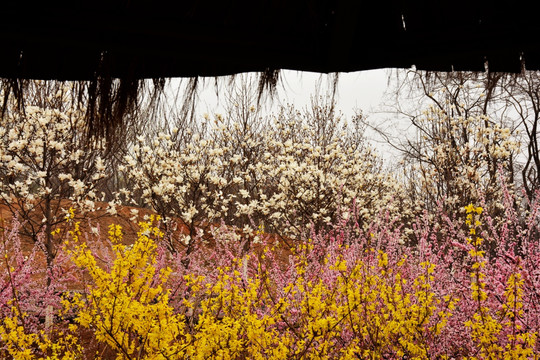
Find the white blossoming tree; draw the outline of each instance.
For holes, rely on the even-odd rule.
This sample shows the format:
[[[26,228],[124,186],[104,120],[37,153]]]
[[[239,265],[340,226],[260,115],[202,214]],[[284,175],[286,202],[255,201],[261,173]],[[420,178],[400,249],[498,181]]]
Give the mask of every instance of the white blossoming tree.
[[[412,166],[410,173],[417,176],[410,182],[410,192],[423,206],[433,210],[441,200],[449,211],[457,211],[468,203],[480,203],[482,194],[494,210],[502,205],[501,180],[497,169],[507,170],[511,165],[511,161],[519,148],[517,142],[511,138],[510,130],[492,122],[486,115],[465,117],[451,117],[441,110],[431,107],[415,121],[420,128],[432,130],[420,134],[415,142],[410,142],[409,151],[410,156],[404,159]],[[506,175],[512,172],[507,172],[500,175]]]
[[[37,243],[41,243],[47,257],[47,265],[51,265],[57,252],[58,244],[52,233],[63,220],[68,207],[76,207],[81,214],[85,211],[94,209],[94,201],[100,199],[102,195],[98,189],[107,176],[105,159],[103,157],[105,147],[103,143],[92,141],[85,136],[84,110],[72,106],[70,85],[59,84],[52,94],[49,88],[46,94],[35,98],[21,109],[15,104],[8,105],[0,123],[0,200],[22,223],[21,232]]]
[[[192,245],[193,237],[222,222],[243,230],[244,234],[252,234],[259,226],[286,239],[298,239],[309,232],[314,225],[317,230],[327,226],[355,204],[359,223],[366,225],[384,210],[389,210],[395,215],[407,213],[407,207],[400,203],[402,193],[397,182],[381,170],[380,162],[361,137],[358,118],[348,125],[334,114],[333,104],[323,105],[314,104],[311,110],[301,114],[293,108],[282,111],[275,121],[261,118],[249,101],[234,100],[226,116],[216,115],[213,123],[208,115],[201,121],[209,127],[202,126],[184,142],[175,140],[175,128],[170,134],[163,133],[152,139],[139,138],[130,155],[125,158],[127,178],[135,184],[130,192],[139,194],[150,207],[166,218],[177,220],[189,229],[188,252]]]
[[[135,185],[129,192],[140,196],[143,202],[163,217],[166,224],[174,226],[173,221],[178,221],[180,225],[187,228],[189,233],[184,239],[188,246],[188,252],[192,249],[193,243],[189,240],[205,231],[213,224],[220,221],[227,212],[230,199],[226,197],[229,188],[233,184],[221,176],[228,165],[223,159],[225,150],[216,147],[213,141],[201,138],[199,134],[194,134],[190,143],[180,147],[173,140],[174,136],[162,133],[155,139],[148,141],[140,136],[138,143],[133,146],[131,155],[125,157],[125,170],[127,178]]]
[[[398,133],[390,131],[385,132],[386,139],[401,152],[404,178],[412,202],[432,213],[441,206],[450,213],[461,214],[464,206],[470,203],[479,204],[481,193],[491,215],[495,216],[502,210],[501,180],[506,183],[511,192],[517,184],[515,179],[520,159],[520,148],[518,136],[519,121],[515,119],[510,105],[512,100],[504,90],[509,77],[505,74],[491,73],[480,74],[470,73],[434,73],[418,71],[408,71],[396,86],[397,96],[393,106],[402,124],[408,124],[408,129]],[[379,124],[379,130],[385,125]]]
[[[384,211],[390,211],[393,216],[408,217],[408,208],[403,201],[399,185],[390,174],[383,171],[381,161],[363,138],[363,129],[360,125],[360,114],[347,123],[334,110],[334,103],[313,103],[311,108],[301,113],[292,107],[282,110],[275,122],[275,126],[269,135],[262,168],[264,177],[266,199],[259,202],[259,212],[269,215],[265,218],[265,225],[272,231],[287,237],[298,238],[313,226],[318,230],[326,227],[336,222],[339,216],[347,216],[354,205],[359,226],[366,226]]]

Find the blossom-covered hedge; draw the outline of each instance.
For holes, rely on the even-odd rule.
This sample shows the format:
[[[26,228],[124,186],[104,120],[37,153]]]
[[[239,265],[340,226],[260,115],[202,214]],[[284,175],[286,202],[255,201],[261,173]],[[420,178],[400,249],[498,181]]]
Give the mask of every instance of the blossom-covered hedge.
[[[534,359],[540,348],[536,340],[539,330],[540,244],[531,237],[538,231],[538,204],[531,202],[531,211],[525,219],[508,207],[502,232],[490,226],[492,218],[474,205],[466,206],[465,224],[457,224],[450,218],[442,226],[448,228],[447,247],[439,247],[432,237],[441,232],[420,219],[415,227],[418,246],[403,246],[401,235],[383,214],[365,230],[354,223],[354,217],[337,221],[331,231],[316,233],[293,249],[286,248],[272,237],[261,235],[264,244],[247,247],[226,239],[228,230],[223,227],[211,243],[203,243],[188,255],[167,253],[157,218],[151,217],[141,223],[137,241],[130,246],[123,244],[121,228],[111,225],[109,236],[112,244],[111,259],[104,263],[94,255],[82,239],[78,224],[71,220],[70,239],[65,247],[74,265],[80,269],[81,291],[64,292],[53,306],[54,321],[40,322],[40,315],[30,308],[32,294],[17,279],[33,271],[28,261],[5,257],[2,265],[7,271],[0,283],[3,317],[0,327],[1,355],[18,359],[65,358],[172,359],[244,358],[265,359],[346,359],[350,358],[401,359],[405,357],[413,359]],[[485,252],[485,244],[496,239],[499,245],[496,252]],[[59,295],[41,293],[43,297]]]

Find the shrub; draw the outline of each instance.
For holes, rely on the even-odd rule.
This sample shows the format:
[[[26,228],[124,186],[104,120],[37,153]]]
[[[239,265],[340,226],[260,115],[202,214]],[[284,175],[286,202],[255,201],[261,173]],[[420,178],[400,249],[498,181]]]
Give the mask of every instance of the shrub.
[[[62,314],[73,312],[76,322],[67,328],[55,327],[49,335],[25,326],[23,314],[15,305],[0,324],[0,334],[4,351],[15,357],[39,358],[78,351],[85,353],[83,333],[93,338],[101,352],[109,352],[122,359],[177,358],[335,358],[416,359],[445,358],[508,358],[532,359],[540,349],[536,341],[539,328],[537,271],[540,255],[538,242],[520,244],[503,232],[498,239],[505,250],[491,255],[485,251],[485,239],[494,235],[488,229],[490,214],[484,214],[482,208],[469,205],[466,210],[466,232],[460,224],[452,224],[456,230],[452,235],[451,247],[440,247],[438,242],[430,242],[430,221],[419,222],[415,229],[419,240],[416,246],[402,246],[399,230],[386,227],[384,222],[376,223],[366,229],[352,227],[344,219],[330,232],[313,232],[310,240],[291,249],[269,237],[263,237],[263,243],[246,251],[233,241],[225,241],[230,230],[224,228],[216,234],[215,245],[199,243],[189,255],[189,269],[179,256],[168,259],[164,254],[161,231],[150,220],[142,223],[138,239],[131,247],[120,244],[121,230],[113,225],[109,234],[114,244],[114,258],[109,267],[100,267],[93,254],[80,242],[77,227],[72,230],[76,246],[72,251],[74,261],[88,276],[85,295],[64,299]],[[56,349],[47,344],[61,332],[70,334]],[[537,211],[529,216],[529,227],[538,228]],[[514,220],[511,208],[506,217],[508,226],[518,227]],[[213,253],[218,261],[212,261],[207,255]]]

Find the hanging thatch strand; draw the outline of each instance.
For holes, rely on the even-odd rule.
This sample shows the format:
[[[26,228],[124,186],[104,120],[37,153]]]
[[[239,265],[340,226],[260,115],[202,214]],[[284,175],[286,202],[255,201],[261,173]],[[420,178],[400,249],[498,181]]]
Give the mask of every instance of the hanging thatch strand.
[[[128,122],[144,113],[144,116],[151,116],[160,105],[167,81],[163,78],[148,80],[129,78],[115,79],[109,76],[101,75],[90,81],[80,81],[72,82],[73,96],[78,108],[85,109],[88,139],[93,137],[110,141],[118,139]],[[1,102],[1,116],[4,116],[8,108],[8,104],[15,104],[18,110],[23,112],[30,96],[28,89],[29,80],[19,79],[1,79],[0,86]],[[179,116],[184,117],[193,116],[199,93],[206,83],[198,77],[190,78],[184,83],[182,101]],[[279,70],[262,72],[259,77],[259,101],[266,96],[274,97],[279,77]],[[223,80],[233,87],[234,81],[234,74],[224,79],[215,78],[216,92]],[[48,87],[47,83],[56,83],[55,79],[41,82],[43,87]]]
[[[77,102],[78,108],[86,109],[86,119],[88,135],[92,137],[104,138],[108,140],[115,138],[116,132],[124,126],[125,119],[139,110],[140,104],[139,98],[144,86],[144,80],[122,79],[113,79],[109,77],[100,77],[91,81],[78,81],[73,87],[73,95]],[[30,96],[26,84],[30,81],[18,79],[4,79],[1,83],[2,100],[1,115],[5,116],[10,104],[14,104],[19,111],[23,112],[28,99]],[[153,86],[156,93],[162,90],[162,86]],[[43,81],[42,86],[46,87],[47,82]]]

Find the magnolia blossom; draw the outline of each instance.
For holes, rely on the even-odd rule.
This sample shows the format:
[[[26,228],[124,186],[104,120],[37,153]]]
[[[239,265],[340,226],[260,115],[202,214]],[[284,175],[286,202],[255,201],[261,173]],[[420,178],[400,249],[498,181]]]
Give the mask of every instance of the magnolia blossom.
[[[300,116],[281,122],[277,120],[262,130],[254,124],[246,126],[224,117],[209,133],[193,133],[185,145],[166,140],[163,134],[157,136],[162,140],[139,138],[124,160],[123,169],[128,179],[134,183],[133,191],[142,196],[142,201],[166,218],[171,217],[179,219],[189,226],[223,221],[241,228],[262,222],[267,223],[270,231],[289,237],[298,237],[312,226],[323,227],[337,217],[340,211],[348,209],[355,198],[362,224],[366,224],[393,201],[401,198],[403,192],[391,176],[383,174],[377,166],[377,156],[367,147],[347,143],[351,132],[344,127],[337,129],[322,141],[312,127],[307,125]],[[403,206],[392,211],[406,215],[407,207]]]
[[[47,249],[55,248],[55,240],[49,232],[39,236],[47,227],[53,228],[61,222],[59,214],[66,210],[50,203],[60,200],[70,200],[67,206],[77,207],[81,216],[87,210],[93,210],[96,197],[95,189],[99,182],[106,177],[105,172],[106,165],[99,155],[104,148],[96,142],[85,141],[82,131],[84,127],[84,113],[75,110],[65,111],[35,106],[26,106],[23,112],[15,107],[6,112],[0,125],[0,173],[7,177],[0,181],[0,198],[13,214],[17,213],[22,222],[23,232],[32,236],[34,241],[45,241]],[[69,100],[60,106],[69,108]],[[46,213],[42,209],[51,209]]]

